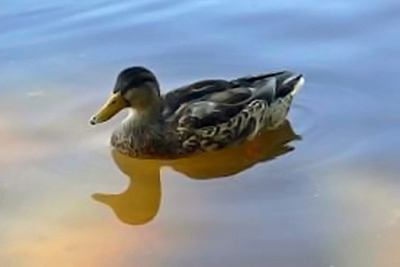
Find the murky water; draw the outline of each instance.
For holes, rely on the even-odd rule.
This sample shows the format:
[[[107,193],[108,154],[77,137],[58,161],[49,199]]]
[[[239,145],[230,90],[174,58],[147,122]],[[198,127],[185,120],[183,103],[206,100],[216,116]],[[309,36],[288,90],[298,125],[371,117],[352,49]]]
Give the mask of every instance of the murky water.
[[[400,267],[400,160],[400,106],[398,102],[400,95],[400,3],[394,0],[340,1],[321,3],[307,0],[283,2],[273,1],[120,1],[22,0],[3,3],[0,13],[0,174],[0,266],[225,266]],[[123,114],[106,124],[93,128],[88,125],[88,119],[109,94],[117,72],[130,65],[145,65],[156,73],[165,91],[183,84],[205,78],[231,78],[270,70],[291,69],[305,73],[306,84],[296,97],[285,128],[263,135],[253,142],[230,150],[172,162],[139,161],[111,153],[107,143],[112,130],[122,120]],[[247,146],[264,148],[255,155],[246,153]]]

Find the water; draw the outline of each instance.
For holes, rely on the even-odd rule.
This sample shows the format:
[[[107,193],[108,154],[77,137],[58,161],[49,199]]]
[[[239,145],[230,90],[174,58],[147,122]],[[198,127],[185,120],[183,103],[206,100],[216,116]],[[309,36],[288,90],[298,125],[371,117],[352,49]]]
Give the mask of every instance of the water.
[[[284,2],[270,1],[119,1],[23,0],[4,3],[0,15],[0,58],[1,62],[0,97],[0,266],[317,266],[400,267],[400,199],[399,192],[400,120],[399,92],[400,74],[400,4],[395,0],[341,1],[320,4],[308,0]],[[255,156],[246,154],[245,147],[180,162],[139,162],[111,155],[107,142],[112,129],[117,126],[124,114],[101,126],[89,127],[88,120],[110,93],[116,75],[121,69],[133,65],[145,65],[155,72],[165,92],[186,83],[205,78],[230,78],[272,70],[289,69],[302,72],[307,82],[295,99],[289,118],[293,128],[257,139],[255,144],[272,144]],[[127,180],[123,172],[134,177]]]

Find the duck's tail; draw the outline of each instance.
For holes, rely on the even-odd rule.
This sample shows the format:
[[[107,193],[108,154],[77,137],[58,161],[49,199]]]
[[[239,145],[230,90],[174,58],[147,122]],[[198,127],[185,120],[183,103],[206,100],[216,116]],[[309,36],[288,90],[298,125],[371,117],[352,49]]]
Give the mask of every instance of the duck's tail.
[[[276,79],[275,94],[275,99],[282,98],[288,96],[288,95],[293,96],[298,92],[304,83],[304,78],[302,74],[296,73],[289,71],[284,71],[274,77]]]
[[[305,80],[302,74],[298,74],[292,81],[288,82],[290,83],[294,82],[292,91],[289,93],[293,96],[297,93],[304,84],[305,82]]]

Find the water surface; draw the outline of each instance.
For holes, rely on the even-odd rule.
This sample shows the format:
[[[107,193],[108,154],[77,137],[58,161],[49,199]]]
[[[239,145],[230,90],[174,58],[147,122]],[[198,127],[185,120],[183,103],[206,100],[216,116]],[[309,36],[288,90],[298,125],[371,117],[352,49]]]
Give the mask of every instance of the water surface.
[[[400,107],[398,103],[400,78],[400,3],[394,0],[340,1],[319,4],[314,1],[183,1],[121,1],[24,0],[4,2],[0,15],[0,174],[0,266],[299,266],[400,267],[400,181],[398,175],[400,168]],[[165,92],[186,83],[205,78],[229,78],[282,69],[297,70],[305,75],[306,84],[296,97],[289,118],[292,127],[273,138],[269,135],[256,141],[265,149],[255,156],[243,148],[180,163],[141,163],[112,157],[107,139],[124,114],[103,125],[93,128],[88,125],[89,116],[106,100],[119,70],[132,65],[145,65],[155,72]],[[136,184],[128,175],[139,169],[138,177],[153,177]],[[302,141],[290,135],[302,135]]]

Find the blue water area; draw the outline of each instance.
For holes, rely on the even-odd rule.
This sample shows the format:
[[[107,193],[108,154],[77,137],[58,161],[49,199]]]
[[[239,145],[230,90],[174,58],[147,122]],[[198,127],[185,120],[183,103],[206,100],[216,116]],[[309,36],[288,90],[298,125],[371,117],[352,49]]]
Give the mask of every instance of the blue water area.
[[[400,2],[393,0],[366,0],[319,2],[307,0],[271,1],[214,0],[184,1],[171,0],[127,1],[20,0],[3,2],[0,14],[0,214],[0,266],[177,266],[388,267],[400,267],[400,197],[399,193],[400,123]],[[88,124],[89,118],[104,102],[112,90],[116,76],[122,69],[134,65],[143,65],[154,71],[164,92],[194,81],[211,78],[231,78],[285,69],[303,73],[306,83],[294,100],[289,119],[294,132],[302,138],[285,139],[292,148],[278,152],[266,148],[288,132],[282,131],[260,142],[269,154],[268,160],[243,160],[235,155],[247,156],[239,149],[209,158],[209,163],[218,162],[214,170],[225,166],[223,178],[205,179],[204,170],[211,171],[207,158],[176,164],[149,165],[128,161],[128,166],[137,166],[125,174],[142,169],[156,170],[150,184],[127,179],[111,156],[107,140],[125,114],[121,114],[108,123],[94,128]],[[135,220],[140,210],[152,210],[147,220]]]

